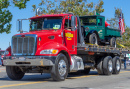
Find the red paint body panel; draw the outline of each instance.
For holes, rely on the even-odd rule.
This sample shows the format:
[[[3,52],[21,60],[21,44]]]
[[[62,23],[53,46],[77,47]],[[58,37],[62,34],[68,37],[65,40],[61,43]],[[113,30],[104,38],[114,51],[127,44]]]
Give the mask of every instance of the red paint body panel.
[[[77,54],[77,48],[74,46],[77,46],[77,36],[76,38],[77,34],[77,30],[75,31],[71,31],[65,30],[65,34],[71,34],[73,37],[67,37],[66,35],[64,36],[65,38],[65,45],[69,51],[71,55],[72,54]]]
[[[38,48],[35,54],[37,56],[56,56],[62,51],[66,51],[68,54],[70,58],[70,62],[71,62],[71,58],[70,53],[68,49],[69,48],[67,48],[63,45],[57,42],[51,41],[44,43],[43,45]],[[48,50],[49,49],[58,49],[58,53],[56,54],[41,54],[39,53],[43,50]]]

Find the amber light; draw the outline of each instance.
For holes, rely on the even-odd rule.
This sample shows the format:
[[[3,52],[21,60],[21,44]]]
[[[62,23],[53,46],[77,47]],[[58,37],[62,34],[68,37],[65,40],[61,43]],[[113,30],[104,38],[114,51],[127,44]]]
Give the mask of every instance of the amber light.
[[[92,52],[88,52],[89,55],[94,55],[96,53]]]
[[[53,50],[52,53],[52,54],[56,54],[57,52],[57,50]]]

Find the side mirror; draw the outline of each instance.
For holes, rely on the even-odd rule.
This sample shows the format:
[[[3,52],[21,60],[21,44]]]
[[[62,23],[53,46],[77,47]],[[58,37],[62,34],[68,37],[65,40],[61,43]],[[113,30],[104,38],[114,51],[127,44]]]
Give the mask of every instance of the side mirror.
[[[17,20],[17,30],[18,32],[22,32],[22,20]]]
[[[72,31],[76,30],[76,16],[71,16],[71,23]]]

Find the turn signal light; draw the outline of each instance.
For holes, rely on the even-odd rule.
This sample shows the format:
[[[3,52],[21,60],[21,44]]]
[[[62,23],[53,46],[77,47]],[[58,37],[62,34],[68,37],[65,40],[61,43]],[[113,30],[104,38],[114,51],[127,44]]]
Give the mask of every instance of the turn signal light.
[[[53,50],[52,53],[52,54],[56,54],[58,51],[57,50]]]

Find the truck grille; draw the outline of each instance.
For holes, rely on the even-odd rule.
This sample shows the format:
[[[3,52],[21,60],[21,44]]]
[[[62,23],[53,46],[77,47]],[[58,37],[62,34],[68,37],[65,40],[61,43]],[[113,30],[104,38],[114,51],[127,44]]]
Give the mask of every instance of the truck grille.
[[[35,47],[35,43],[36,39],[35,41],[36,37],[30,36],[20,37],[22,36],[16,36],[12,38],[12,54],[15,55],[34,55]]]

